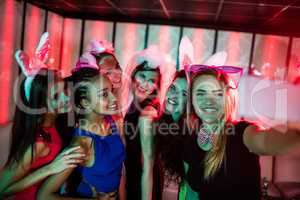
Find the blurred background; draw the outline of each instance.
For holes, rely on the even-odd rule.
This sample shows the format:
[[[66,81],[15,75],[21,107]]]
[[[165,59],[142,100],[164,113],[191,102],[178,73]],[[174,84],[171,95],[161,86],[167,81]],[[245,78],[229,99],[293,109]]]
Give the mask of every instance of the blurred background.
[[[63,70],[65,76],[69,75],[78,58],[84,52],[90,39],[105,40],[112,42],[115,48],[117,57],[123,69],[134,53],[152,44],[157,44],[161,52],[166,53],[165,58],[171,67],[178,69],[178,48],[181,37],[186,35],[192,40],[195,50],[195,63],[200,63],[216,52],[224,50],[228,53],[227,65],[240,66],[244,68],[244,74],[251,73],[267,77],[271,79],[286,80],[293,82],[299,81],[300,73],[300,1],[296,0],[183,0],[179,1],[171,0],[33,0],[25,1],[19,0],[0,0],[0,117],[1,165],[5,162],[8,146],[9,132],[6,126],[12,119],[15,105],[13,99],[13,84],[19,71],[14,58],[14,52],[20,48],[32,55],[42,33],[46,31],[50,32],[50,41],[52,49],[49,61],[50,66]],[[273,183],[300,183],[300,157],[299,152],[291,155],[275,157],[261,157],[262,177]],[[166,199],[172,199],[172,195],[176,197],[175,190],[166,188]],[[273,192],[273,196],[283,195],[281,189],[276,186]]]

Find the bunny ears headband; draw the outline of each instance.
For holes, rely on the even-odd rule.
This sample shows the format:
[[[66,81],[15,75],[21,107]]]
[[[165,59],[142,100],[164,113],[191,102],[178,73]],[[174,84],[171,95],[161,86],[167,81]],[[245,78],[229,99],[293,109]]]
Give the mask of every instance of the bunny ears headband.
[[[93,68],[98,70],[99,68],[97,64],[96,58],[95,56],[100,54],[103,53],[108,53],[114,55],[114,49],[111,42],[106,41],[102,41],[92,40],[89,45],[87,51],[82,55],[81,56],[77,62],[74,69],[72,70],[72,74],[82,68]]]
[[[180,43],[179,50],[179,56],[180,64],[185,70],[188,76],[189,77],[193,76],[191,75],[211,70],[209,71],[214,71],[218,73],[224,73],[228,75],[229,77],[229,81],[228,83],[231,88],[237,88],[238,82],[238,80],[234,80],[234,79],[238,79],[242,76],[243,70],[244,69],[240,67],[230,66],[225,66],[224,64],[226,63],[227,57],[227,53],[224,51],[218,52],[213,55],[207,60],[202,64],[193,64],[194,62],[194,51],[193,46],[191,42],[187,36],[184,36],[181,41]]]
[[[148,48],[141,51],[136,54],[136,58],[135,59],[137,66],[145,62],[147,62],[147,67],[152,68],[150,69],[155,69],[159,67],[160,66],[162,66],[164,62],[164,58],[163,58],[161,53],[157,45],[150,45]]]
[[[45,64],[49,55],[50,49],[49,36],[48,32],[45,32],[41,37],[38,45],[35,51],[35,53],[33,57],[29,57],[27,53],[21,50],[17,50],[15,54],[15,58],[21,69],[23,73],[26,77],[24,84],[25,98],[26,96],[27,101],[29,101],[30,97],[30,92],[35,75],[39,72],[39,70],[44,68],[48,68],[46,64]]]

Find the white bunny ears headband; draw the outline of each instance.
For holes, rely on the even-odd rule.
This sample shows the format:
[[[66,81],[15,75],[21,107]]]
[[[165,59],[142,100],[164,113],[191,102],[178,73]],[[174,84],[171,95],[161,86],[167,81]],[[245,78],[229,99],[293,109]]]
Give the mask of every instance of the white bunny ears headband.
[[[29,101],[30,97],[30,92],[34,78],[39,71],[40,70],[44,68],[48,68],[49,67],[45,64],[48,58],[50,50],[49,36],[49,32],[45,32],[41,37],[38,45],[35,51],[35,53],[33,57],[29,57],[27,53],[21,50],[17,50],[15,54],[15,58],[21,69],[23,73],[26,77],[24,84],[25,98],[26,96],[27,101]]]
[[[187,36],[184,36],[181,41],[179,48],[179,55],[180,65],[184,68],[186,72],[188,77],[192,74],[198,73],[202,71],[213,70],[219,72],[224,73],[230,76],[234,74],[234,75],[238,74],[238,75],[237,79],[238,79],[242,76],[243,70],[242,68],[233,66],[225,66],[225,65],[227,58],[227,53],[224,51],[218,52],[213,55],[202,64],[193,64],[194,62],[194,50],[193,46],[191,42]],[[237,78],[233,76],[232,76],[228,83],[230,87],[235,88],[236,88],[238,84],[238,80],[233,81]]]

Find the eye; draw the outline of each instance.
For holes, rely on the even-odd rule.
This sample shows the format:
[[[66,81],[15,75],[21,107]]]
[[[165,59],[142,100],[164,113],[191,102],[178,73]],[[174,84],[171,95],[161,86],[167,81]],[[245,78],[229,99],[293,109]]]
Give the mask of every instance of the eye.
[[[205,94],[205,92],[204,92],[200,91],[202,92],[198,92],[197,91],[196,96],[204,96]]]
[[[108,92],[106,91],[102,91],[104,92],[99,92],[98,95],[100,97],[104,97],[104,98],[108,97]]]
[[[104,97],[108,97],[108,92],[103,92],[102,96]]]
[[[152,84],[156,81],[154,79],[150,79],[148,82]]]
[[[171,85],[170,89],[173,93],[174,92],[176,91],[176,87],[173,85]]]
[[[142,78],[140,79],[145,79],[145,75],[144,74],[139,74],[138,77]]]
[[[223,97],[223,92],[218,92],[217,91],[216,96],[221,97]]]
[[[107,70],[106,73],[107,75],[111,75],[113,73],[112,70]]]

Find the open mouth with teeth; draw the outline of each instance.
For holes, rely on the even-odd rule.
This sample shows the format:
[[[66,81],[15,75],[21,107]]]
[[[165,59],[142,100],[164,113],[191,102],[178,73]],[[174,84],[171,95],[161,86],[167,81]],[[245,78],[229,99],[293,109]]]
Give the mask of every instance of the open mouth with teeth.
[[[177,101],[175,99],[169,98],[168,98],[167,102],[172,105],[178,105]]]
[[[202,107],[201,110],[206,113],[215,113],[219,110],[215,107]]]
[[[138,88],[137,88],[140,93],[147,93],[148,91],[148,90],[143,88],[139,86]]]
[[[109,105],[108,108],[109,110],[113,111],[117,110],[117,104],[111,104],[113,105]]]

